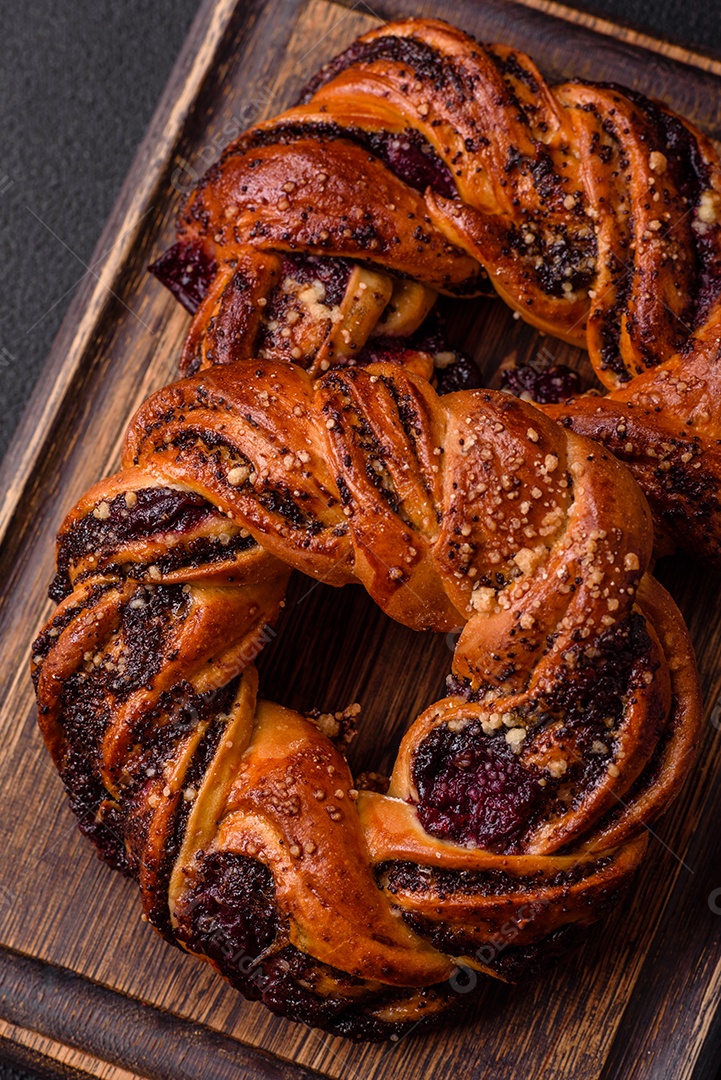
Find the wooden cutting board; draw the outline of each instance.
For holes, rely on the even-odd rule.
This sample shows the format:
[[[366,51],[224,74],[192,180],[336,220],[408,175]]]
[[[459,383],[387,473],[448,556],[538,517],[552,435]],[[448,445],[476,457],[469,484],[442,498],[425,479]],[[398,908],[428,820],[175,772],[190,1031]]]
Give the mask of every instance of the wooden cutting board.
[[[668,560],[657,568],[688,619],[699,658],[708,709],[699,761],[674,809],[653,834],[650,855],[627,902],[583,948],[546,976],[517,989],[488,981],[470,1012],[451,1025],[389,1045],[360,1047],[276,1018],[233,992],[206,967],[164,945],[142,921],[134,887],[101,865],[77,832],[53,770],[39,742],[27,666],[30,641],[50,608],[44,592],[52,574],[52,539],[64,512],[92,482],[114,469],[126,420],[149,392],[171,379],[188,318],[144,268],[169,243],[179,195],[240,129],[282,110],[319,65],[380,20],[403,14],[437,14],[484,39],[505,42],[530,52],[547,76],[618,81],[659,97],[717,137],[721,136],[721,64],[542,0],[376,0],[349,5],[339,0],[210,0],[203,5],[0,474],[0,747],[0,1053],[32,1063],[47,1075],[122,1078],[381,1078],[608,1080],[635,1078],[715,1078],[721,1044],[721,1021],[714,1017],[721,993],[721,754],[717,700],[721,686],[721,589],[719,576],[683,560]],[[356,587],[337,592],[298,577],[278,635],[261,660],[261,682],[276,700],[298,708],[338,708],[359,700],[366,720],[352,758],[356,768],[386,768],[404,729],[421,708],[441,694],[453,647],[443,636],[417,635],[388,622]],[[584,365],[583,355],[514,320],[502,304],[481,300],[455,305],[454,331],[491,377],[504,357],[529,358],[544,349],[558,361]]]

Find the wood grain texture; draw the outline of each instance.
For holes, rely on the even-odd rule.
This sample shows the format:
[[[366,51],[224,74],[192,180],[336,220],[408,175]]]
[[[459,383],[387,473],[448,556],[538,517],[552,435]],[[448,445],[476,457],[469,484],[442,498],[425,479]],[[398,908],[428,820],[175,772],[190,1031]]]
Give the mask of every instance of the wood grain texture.
[[[210,1076],[374,1078],[542,1078],[546,1080],[712,1080],[718,1067],[721,1026],[714,1018],[721,996],[721,892],[721,793],[716,702],[721,691],[720,579],[687,562],[666,561],[658,573],[680,603],[694,636],[709,710],[699,762],[678,804],[653,834],[652,851],[627,902],[582,949],[550,975],[518,989],[488,982],[475,997],[469,1014],[459,993],[459,1023],[388,1046],[355,1046],[271,1016],[229,989],[204,966],[164,945],[142,921],[134,886],[103,868],[78,834],[37,733],[26,662],[33,634],[49,608],[44,592],[52,574],[52,538],[67,507],[96,479],[114,468],[125,423],[147,393],[171,378],[188,319],[144,269],[170,241],[179,192],[237,131],[289,104],[315,68],[381,19],[407,13],[441,15],[483,39],[504,41],[531,52],[545,74],[620,81],[666,101],[717,137],[721,135],[721,65],[585,16],[558,18],[567,8],[546,1],[382,0],[346,4],[325,0],[210,0],[203,6],[101,241],[86,280],[68,315],[22,426],[0,473],[0,644],[2,651],[0,706],[2,813],[0,817],[0,1039],[22,1055],[41,1055],[57,1075],[108,1078]],[[298,708],[338,708],[358,700],[365,720],[353,753],[353,767],[382,769],[393,759],[403,729],[422,707],[439,696],[452,651],[444,636],[418,635],[388,622],[357,587],[336,591],[297,576],[277,636],[261,659],[261,685],[278,701]],[[500,303],[477,301],[453,306],[453,333],[480,361],[491,384],[504,357],[529,358],[544,348],[557,360],[585,368],[584,355],[517,322]]]
[[[176,1080],[195,1080],[212,1060],[213,1080],[235,1080],[241,1078],[264,1080],[312,1080],[320,1074],[273,1057],[262,1050],[252,1050],[233,1039],[175,1016],[171,1013],[114,992],[68,971],[7,950],[3,954],[0,991],[6,1003],[7,1019],[20,1028],[30,1026],[38,1012],[42,1009],[48,1036],[61,1046],[78,1047],[86,1054],[90,1049],[98,1060],[115,1067],[113,1080],[119,1080],[137,1073],[154,1080],[170,1075]],[[72,1013],[67,1008],[67,1001],[73,1001]]]

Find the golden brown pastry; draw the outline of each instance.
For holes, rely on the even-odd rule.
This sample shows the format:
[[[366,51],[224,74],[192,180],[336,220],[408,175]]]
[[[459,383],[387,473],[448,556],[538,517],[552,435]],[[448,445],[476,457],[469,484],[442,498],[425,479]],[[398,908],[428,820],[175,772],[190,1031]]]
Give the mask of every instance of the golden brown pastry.
[[[479,384],[471,366],[419,330],[438,293],[461,296],[487,291],[488,282],[525,320],[555,336],[586,347],[597,375],[611,394],[601,402],[584,398],[551,413],[582,432],[601,439],[626,461],[650,500],[658,532],[683,549],[711,560],[721,559],[721,474],[718,457],[721,423],[715,361],[721,348],[721,173],[715,147],[686,121],[632,90],[574,81],[550,87],[528,57],[506,46],[481,44],[441,21],[410,19],[379,27],[321,70],[296,107],[251,129],[232,144],[186,200],[178,219],[178,244],[155,265],[156,272],[196,314],[181,364],[184,372],[254,356],[297,363],[317,374],[338,363],[401,356],[403,343],[430,351],[437,359],[440,386],[456,389]]]
[[[545,412],[567,426],[602,443],[627,465],[646,494],[654,516],[657,543],[660,552],[681,548],[703,561],[721,564],[721,373],[718,366],[721,355],[721,305],[716,305],[707,324],[695,334],[687,349],[635,378],[605,397],[581,396],[565,404],[543,406]]]
[[[569,944],[613,904],[645,854],[649,825],[676,794],[693,756],[700,714],[695,666],[686,630],[671,599],[646,572],[652,537],[647,503],[629,473],[609,453],[508,395],[481,389],[438,396],[423,376],[397,363],[335,368],[319,379],[284,361],[247,360],[209,369],[158,392],[136,414],[125,439],[122,471],[91,489],[64,521],[58,542],[57,610],[35,643],[33,662],[42,731],[82,828],[107,862],[138,880],[146,918],[169,940],[210,961],[234,986],[286,1016],[354,1038],[387,1038],[459,1005],[458,989],[479,973],[517,979]],[[415,630],[462,629],[446,696],[415,719],[403,739],[388,787],[354,777],[344,754],[356,710],[313,719],[258,698],[254,661],[279,613],[290,567],[336,585],[359,581],[387,614]]]
[[[506,47],[482,45],[439,21],[406,20],[372,32],[321,71],[297,107],[238,138],[184,202],[176,242],[153,269],[195,315],[180,362],[186,379],[155,394],[130,423],[120,472],[89,491],[62,525],[53,595],[59,606],[35,644],[33,664],[42,730],[80,824],[106,862],[138,880],[146,918],[170,941],[210,961],[235,987],[288,1017],[357,1039],[390,1037],[459,1006],[459,991],[480,975],[520,979],[570,945],[618,899],[645,853],[649,826],[675,796],[693,757],[701,714],[697,678],[687,633],[672,601],[647,572],[653,542],[649,506],[628,470],[586,432],[626,458],[670,537],[706,555],[720,552],[715,364],[719,349],[719,169],[711,144],[678,118],[629,90],[573,82],[550,89],[529,59]],[[410,724],[389,779],[354,775],[346,755],[359,709],[307,717],[259,698],[254,660],[271,634],[292,568],[337,586],[359,581],[388,615],[415,630],[461,631],[445,696]],[[476,296],[492,288],[534,325],[587,348],[608,395],[536,407],[484,388],[428,318],[439,295]]]

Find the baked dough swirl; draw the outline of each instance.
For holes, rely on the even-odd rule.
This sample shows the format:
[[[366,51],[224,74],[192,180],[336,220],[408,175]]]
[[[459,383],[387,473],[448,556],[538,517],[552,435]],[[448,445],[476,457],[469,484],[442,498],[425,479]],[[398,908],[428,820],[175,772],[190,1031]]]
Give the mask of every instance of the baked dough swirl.
[[[458,988],[479,972],[513,980],[554,954],[609,910],[647,850],[648,826],[676,794],[695,751],[700,712],[695,666],[686,630],[672,600],[647,573],[652,537],[647,503],[629,473],[609,453],[506,394],[480,389],[438,396],[425,378],[398,363],[334,368],[317,380],[297,366],[278,361],[248,360],[205,371],[159,391],[138,411],[125,438],[122,471],[92,488],[64,521],[58,542],[57,610],[35,644],[33,662],[42,731],[82,828],[107,862],[138,880],[146,917],[167,939],[210,961],[234,986],[284,1015],[354,1038],[387,1038],[459,1005]],[[336,586],[358,581],[389,616],[419,631],[461,628],[447,694],[412,723],[402,741],[387,791],[354,778],[344,753],[347,716],[312,718],[258,698],[254,659],[279,611],[291,567]]]

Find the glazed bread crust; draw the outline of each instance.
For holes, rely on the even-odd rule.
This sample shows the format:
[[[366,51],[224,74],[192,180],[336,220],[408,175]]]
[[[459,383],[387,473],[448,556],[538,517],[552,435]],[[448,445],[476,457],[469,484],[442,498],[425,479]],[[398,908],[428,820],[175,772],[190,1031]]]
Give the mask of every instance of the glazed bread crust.
[[[296,107],[238,138],[183,203],[176,244],[154,268],[194,315],[180,363],[185,379],[152,395],[129,424],[120,472],[92,488],[63,522],[52,594],[59,606],[36,642],[33,661],[41,728],[80,824],[106,861],[138,881],[146,917],[168,940],[207,960],[242,992],[288,1017],[354,1038],[385,1038],[458,1007],[457,982],[470,974],[519,979],[572,943],[616,902],[645,854],[649,826],[674,798],[692,761],[700,723],[699,689],[689,637],[674,603],[648,573],[653,537],[650,508],[670,539],[712,559],[721,551],[718,482],[719,170],[713,147],[683,121],[631,91],[574,82],[550,88],[529,59],[504,46],[482,45],[437,20],[407,20],[372,31],[320,72]],[[346,754],[359,708],[307,717],[259,697],[254,660],[271,634],[293,568],[335,586],[359,582],[387,615],[416,631],[459,632],[446,695],[410,723],[389,778],[353,776]],[[543,407],[483,388],[428,320],[439,294],[474,297],[495,291],[533,325],[586,348],[607,394]]]
[[[461,296],[494,291],[524,319],[545,332],[585,348],[608,397],[580,397],[550,412],[578,431],[602,441],[626,462],[650,501],[659,538],[710,562],[721,560],[721,476],[718,454],[721,426],[717,364],[721,346],[721,172],[715,146],[687,121],[633,90],[577,81],[549,86],[530,58],[506,46],[481,44],[441,21],[410,19],[383,26],[360,39],[318,73],[297,106],[241,135],[188,196],[178,219],[178,243],[156,267],[161,278],[173,286],[173,266],[196,267],[197,282],[179,293],[197,314],[181,363],[183,372],[257,355],[297,363],[314,373],[410,341],[439,293]]]
[[[286,1015],[355,1037],[383,1037],[458,1005],[452,982],[460,967],[511,979],[531,970],[603,914],[626,885],[647,848],[646,828],[675,795],[693,755],[699,720],[698,684],[687,634],[673,602],[646,572],[652,544],[648,507],[633,479],[610,454],[507,395],[480,389],[439,397],[424,378],[395,363],[334,370],[317,380],[296,366],[257,360],[212,369],[159,391],[136,414],[126,437],[122,472],[91,489],[66,520],[59,536],[58,610],[37,642],[34,658],[41,727],[82,825],[106,860],[139,880],[146,916],[166,937],[207,958],[240,989]],[[403,740],[387,791],[358,787],[342,751],[346,716],[309,718],[259,699],[253,661],[278,613],[291,566],[334,586],[358,580],[386,613],[413,629],[443,631],[461,627],[448,695],[414,720]],[[511,921],[513,948],[493,950]]]

